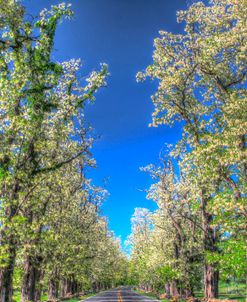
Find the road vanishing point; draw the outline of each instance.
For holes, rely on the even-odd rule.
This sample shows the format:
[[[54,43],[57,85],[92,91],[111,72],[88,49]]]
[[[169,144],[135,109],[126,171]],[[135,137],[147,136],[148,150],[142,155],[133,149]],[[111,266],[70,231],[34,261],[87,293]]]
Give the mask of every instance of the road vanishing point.
[[[118,287],[118,288],[102,292],[97,295],[89,298],[83,301],[88,302],[139,302],[137,301],[146,302],[157,302],[159,301],[145,296],[140,295],[132,291],[133,290],[129,287]]]

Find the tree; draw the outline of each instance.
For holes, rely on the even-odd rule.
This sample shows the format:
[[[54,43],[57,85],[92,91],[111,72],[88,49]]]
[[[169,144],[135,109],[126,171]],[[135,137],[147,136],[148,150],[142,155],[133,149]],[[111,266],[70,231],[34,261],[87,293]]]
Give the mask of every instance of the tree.
[[[246,125],[246,117],[244,108],[246,104],[246,92],[245,88],[246,78],[246,34],[244,29],[246,22],[246,1],[224,0],[225,1],[213,0],[207,5],[201,2],[195,3],[186,11],[178,12],[178,22],[185,22],[185,33],[178,35],[162,31],[160,33],[160,38],[155,39],[155,50],[153,56],[154,63],[148,67],[144,73],[138,73],[137,78],[141,80],[150,77],[159,81],[158,90],[152,98],[155,108],[153,115],[153,126],[164,124],[172,125],[176,122],[183,122],[183,138],[179,145],[187,150],[187,155],[183,160],[183,164],[190,172],[191,181],[196,185],[196,189],[200,194],[200,203],[204,241],[205,262],[204,267],[204,292],[206,298],[218,297],[219,262],[211,260],[217,258],[221,236],[219,219],[223,214],[224,225],[226,225],[229,217],[238,217],[241,221],[247,216],[243,206],[246,189],[246,133],[244,129]],[[224,210],[219,210],[223,201]]]
[[[149,172],[156,183],[153,184],[148,192],[148,198],[154,200],[158,206],[158,210],[155,212],[153,221],[154,227],[162,230],[156,231],[161,239],[161,247],[166,255],[165,272],[167,272],[166,289],[168,295],[176,296],[179,294],[186,297],[193,296],[194,290],[200,281],[200,272],[198,268],[202,258],[201,226],[201,222],[198,218],[198,206],[197,199],[194,193],[193,187],[188,182],[186,176],[182,171],[179,173],[180,177],[175,174],[175,165],[171,158],[163,157],[161,167],[148,166],[144,170]],[[158,271],[162,274],[162,269]]]
[[[150,285],[149,276],[147,267],[148,263],[148,259],[150,251],[150,247],[152,242],[152,235],[151,226],[152,228],[151,219],[151,214],[149,210],[144,208],[136,208],[134,213],[131,219],[132,232],[128,239],[127,244],[131,246],[131,262],[135,269],[136,273],[136,278],[141,286],[147,290]]]
[[[156,291],[165,290],[168,296],[179,296],[188,297],[192,296],[194,291],[200,283],[201,269],[200,263],[202,259],[202,234],[198,217],[198,211],[197,202],[193,195],[193,191],[186,181],[185,175],[181,175],[180,179],[176,176],[173,162],[168,158],[163,158],[161,166],[157,167],[150,165],[143,169],[151,174],[152,178],[155,182],[148,191],[147,197],[156,202],[158,209],[152,213],[148,212],[149,225],[142,223],[143,219],[143,215],[136,215],[136,211],[132,221],[134,221],[131,238],[132,246],[132,259],[136,264],[140,271],[144,269],[145,282],[150,285]],[[145,240],[141,237],[145,234]],[[141,274],[140,282],[143,278]]]
[[[64,17],[71,17],[72,11],[64,3],[57,6],[52,6],[51,11],[43,10],[37,20],[29,20],[24,7],[16,0],[1,1],[0,10],[1,17],[0,22],[1,33],[0,48],[1,52],[0,59],[0,115],[1,121],[0,166],[1,188],[1,215],[0,238],[1,246],[0,293],[1,301],[12,301],[12,285],[13,273],[17,251],[22,243],[20,239],[22,235],[19,231],[28,221],[31,226],[35,219],[33,215],[38,211],[38,217],[45,209],[47,200],[41,198],[35,199],[37,192],[44,192],[45,180],[50,174],[86,154],[91,143],[84,130],[78,126],[78,120],[83,119],[83,108],[88,100],[94,100],[94,94],[100,87],[105,85],[105,78],[108,70],[104,64],[99,72],[93,71],[86,79],[85,85],[81,84],[77,76],[80,66],[79,62],[74,60],[60,64],[52,61],[50,56],[53,49],[54,39],[57,23]],[[49,187],[46,187],[46,196],[49,201]],[[23,301],[26,299],[23,294]]]

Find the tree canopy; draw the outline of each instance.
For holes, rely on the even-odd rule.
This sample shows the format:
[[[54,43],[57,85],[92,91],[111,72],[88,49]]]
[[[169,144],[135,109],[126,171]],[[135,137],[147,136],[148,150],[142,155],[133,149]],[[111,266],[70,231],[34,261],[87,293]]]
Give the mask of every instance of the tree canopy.
[[[92,148],[95,138],[85,109],[93,104],[98,91],[107,85],[108,66],[103,64],[85,76],[79,59],[71,59],[65,62],[57,62],[54,53],[54,44],[57,27],[60,22],[73,16],[71,5],[62,3],[41,11],[37,18],[30,16],[21,2],[14,0],[0,0],[0,275],[0,302],[12,302],[16,291],[21,295],[21,302],[37,302],[45,292],[50,300],[107,289],[122,284],[134,284],[148,290],[166,292],[166,297],[192,298],[203,286],[205,299],[217,298],[219,294],[219,280],[244,279],[246,271],[246,207],[247,159],[246,155],[247,103],[246,91],[247,11],[246,0],[213,0],[193,3],[186,11],[177,12],[178,22],[184,24],[184,32],[180,34],[162,31],[154,41],[153,62],[144,71],[137,74],[137,81],[143,81],[149,78],[159,84],[151,99],[154,107],[151,126],[157,127],[164,125],[182,127],[182,136],[174,146],[167,146],[160,154],[160,162],[156,165],[151,164],[141,170],[150,174],[152,185],[147,190],[147,198],[155,202],[157,209],[153,211],[143,208],[136,208],[131,220],[132,228],[128,241],[130,248],[130,256],[123,253],[120,241],[108,227],[108,218],[102,215],[101,208],[109,193],[105,187],[96,186],[88,171],[97,165],[92,153]]]

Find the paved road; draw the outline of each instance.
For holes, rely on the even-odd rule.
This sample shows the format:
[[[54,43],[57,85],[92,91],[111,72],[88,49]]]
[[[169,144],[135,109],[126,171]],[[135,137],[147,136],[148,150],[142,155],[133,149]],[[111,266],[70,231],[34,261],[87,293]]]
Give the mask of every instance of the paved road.
[[[130,287],[121,287],[107,291],[102,292],[95,296],[84,300],[86,302],[140,302],[155,302],[159,300],[154,300],[144,296],[140,295],[137,294],[132,291]]]

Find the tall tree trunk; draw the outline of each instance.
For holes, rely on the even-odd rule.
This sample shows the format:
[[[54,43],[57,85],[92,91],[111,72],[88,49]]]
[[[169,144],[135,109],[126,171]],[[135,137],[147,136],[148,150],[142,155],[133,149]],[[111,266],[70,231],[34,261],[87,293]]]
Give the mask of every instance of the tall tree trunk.
[[[91,288],[93,292],[96,292],[96,287],[94,282],[93,281]]]
[[[68,293],[68,278],[67,280],[66,278],[62,280],[61,283],[61,295],[62,297],[66,297]]]
[[[179,233],[177,230],[176,234],[176,240],[174,240],[173,244],[174,252],[173,250],[174,258],[174,259],[178,260],[180,256],[181,240],[181,238]],[[179,296],[178,285],[178,281],[174,279],[170,283],[170,292],[171,296]],[[177,265],[177,264],[175,262],[174,267],[175,270]],[[176,228],[174,229],[178,230]],[[173,221],[174,223],[174,220]]]
[[[59,269],[55,268],[51,275],[49,279],[48,286],[48,299],[52,301],[57,300],[59,292],[59,277],[58,270]]]
[[[213,298],[217,298],[219,293],[218,292],[219,273],[220,272],[211,265],[207,264],[206,264],[204,268],[204,294],[207,299]]]
[[[37,269],[39,275],[38,279],[36,283],[35,290],[35,301],[41,301],[42,295],[43,286],[42,282],[41,282],[44,277],[44,270]]]
[[[193,292],[191,288],[185,288],[184,290],[183,288],[182,295],[183,296],[187,299],[187,298],[192,297],[194,296]]]
[[[8,251],[9,255],[8,256],[8,261],[7,265],[0,269],[0,302],[12,302],[13,290],[13,275],[15,263],[16,255],[16,250],[14,244],[12,247],[11,245]]]
[[[65,289],[65,279],[62,279],[60,282],[60,296],[63,297],[64,297]]]
[[[61,295],[62,297],[66,297],[72,294],[72,283],[70,279],[68,278],[66,278],[62,280],[61,285]]]
[[[209,214],[206,209],[207,205],[207,198],[205,198],[205,194],[203,190],[202,191],[202,211],[203,235],[204,251],[207,252],[216,252],[217,250],[216,243],[216,236],[214,231],[210,226],[211,221],[212,223],[212,215]],[[205,259],[204,268],[204,295],[206,299],[214,298],[218,298],[218,288],[219,272],[217,268],[217,264],[209,264],[207,260],[208,259]]]
[[[16,214],[17,210],[17,204],[12,202],[17,200],[18,196],[18,193],[20,189],[19,181],[15,179],[13,185],[11,189],[4,187],[3,191],[4,191],[3,195],[7,194],[5,191],[10,191],[9,199],[12,204],[5,209],[5,213],[7,224],[2,226],[0,233],[0,244],[2,247],[6,247],[7,258],[4,266],[0,268],[0,302],[12,302],[13,290],[13,276],[15,264],[16,256],[16,252],[18,239],[17,239],[15,234],[15,230],[8,227],[8,223],[10,223]]]
[[[71,282],[71,292],[73,295],[78,293],[78,284],[75,280],[74,277],[73,277],[70,282]]]
[[[53,277],[51,277],[48,284],[48,298],[50,301],[54,301],[57,300],[58,296],[58,287],[59,283],[57,279]]]
[[[170,290],[170,285],[168,281],[166,281],[165,284],[165,292],[169,297],[171,293]]]
[[[171,296],[179,296],[178,285],[176,280],[174,280],[170,282],[170,290]]]
[[[39,291],[38,284],[40,280],[41,276],[41,271],[39,267],[41,259],[33,259],[33,257],[29,255],[27,255],[25,260],[24,269],[24,274],[22,282],[21,295],[21,302],[25,302],[29,301],[36,302],[40,299],[40,295],[42,293]]]

